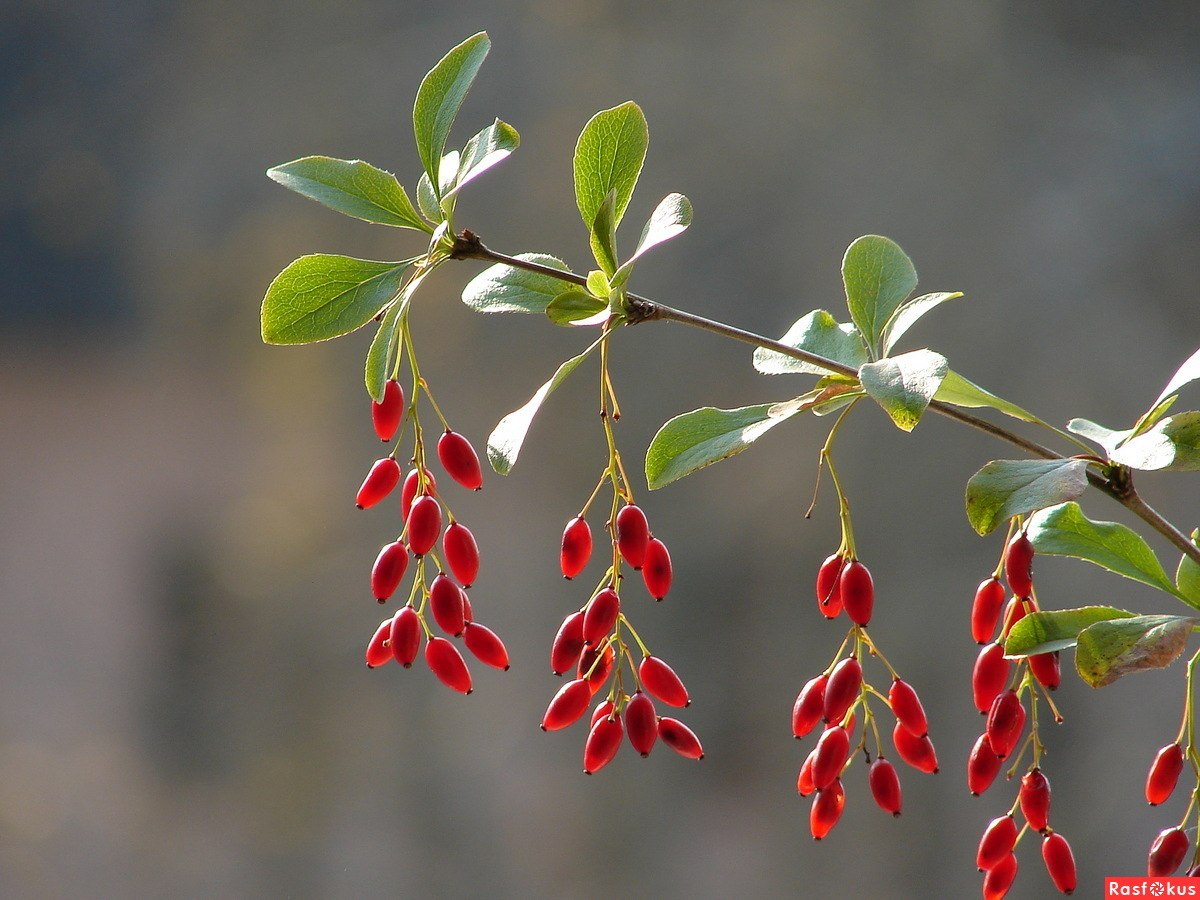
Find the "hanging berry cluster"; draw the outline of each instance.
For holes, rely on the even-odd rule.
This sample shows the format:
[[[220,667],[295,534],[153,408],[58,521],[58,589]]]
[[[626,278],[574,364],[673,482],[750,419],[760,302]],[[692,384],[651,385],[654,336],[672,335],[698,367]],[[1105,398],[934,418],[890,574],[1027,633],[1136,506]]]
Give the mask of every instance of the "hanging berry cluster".
[[[1200,825],[1200,757],[1197,753],[1195,711],[1193,695],[1195,670],[1200,657],[1198,653],[1189,663],[1183,720],[1175,740],[1159,750],[1151,764],[1145,785],[1145,799],[1152,807],[1164,803],[1173,795],[1186,763],[1190,766],[1197,781],[1190,794],[1188,805],[1179,824],[1162,830],[1153,841],[1148,856],[1147,875],[1151,877],[1167,877],[1175,875],[1184,862],[1192,846],[1187,831]],[[1186,876],[1200,878],[1200,843],[1197,844]]]

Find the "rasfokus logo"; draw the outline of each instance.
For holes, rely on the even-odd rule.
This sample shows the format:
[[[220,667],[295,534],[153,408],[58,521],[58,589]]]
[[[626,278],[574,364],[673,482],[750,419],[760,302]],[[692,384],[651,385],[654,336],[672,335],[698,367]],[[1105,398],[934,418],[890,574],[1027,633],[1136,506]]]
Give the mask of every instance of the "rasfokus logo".
[[[1104,897],[1140,897],[1161,898],[1184,897],[1200,897],[1200,884],[1197,879],[1180,877],[1149,878],[1145,877],[1110,877],[1105,879]]]

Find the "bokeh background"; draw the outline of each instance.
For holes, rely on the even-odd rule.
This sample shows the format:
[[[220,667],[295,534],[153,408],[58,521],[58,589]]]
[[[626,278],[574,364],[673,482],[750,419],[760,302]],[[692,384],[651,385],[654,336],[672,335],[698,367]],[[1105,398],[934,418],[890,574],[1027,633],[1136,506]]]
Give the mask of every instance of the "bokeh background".
[[[635,290],[773,336],[810,308],[841,306],[840,254],[859,233],[889,234],[915,258],[924,290],[964,290],[969,298],[920,323],[906,346],[935,346],[963,373],[1060,423],[1077,414],[1117,426],[1133,421],[1200,338],[1200,18],[1193,3],[699,2],[285,3],[266,0],[10,0],[0,13],[0,849],[2,897],[961,897],[977,893],[976,836],[1013,798],[1002,784],[981,800],[967,796],[962,764],[981,723],[970,706],[967,604],[1000,547],[974,537],[961,512],[965,478],[1006,448],[935,417],[907,437],[866,407],[849,422],[838,449],[863,555],[878,583],[876,639],[923,693],[944,770],[934,779],[905,771],[905,816],[896,822],[873,807],[860,769],[851,774],[845,820],[827,841],[814,845],[793,779],[807,748],[788,736],[788,713],[797,689],[829,660],[842,631],[818,617],[810,594],[814,568],[838,543],[832,494],[804,521],[825,420],[794,421],[739,458],[641,499],[676,558],[677,583],[668,603],[626,603],[645,637],[686,678],[696,702],[685,717],[706,742],[702,764],[624,753],[597,778],[580,775],[581,731],[545,736],[535,726],[555,689],[544,655],[562,616],[586,599],[556,574],[559,532],[588,494],[603,458],[591,375],[578,375],[546,407],[513,474],[453,504],[482,544],[486,568],[472,594],[478,615],[506,638],[515,663],[507,675],[477,671],[474,695],[454,696],[422,669],[366,671],[361,649],[381,616],[366,587],[370,563],[397,526],[385,511],[356,512],[351,497],[378,451],[359,374],[368,335],[305,348],[265,348],[258,339],[258,303],[272,276],[295,256],[320,250],[386,260],[413,253],[416,238],[341,217],[266,180],[269,165],[313,153],[371,160],[413,184],[420,169],[410,136],[410,103],[422,75],[453,43],[486,28],[494,48],[451,136],[456,146],[497,114],[521,130],[523,147],[464,196],[459,219],[501,251],[550,251],[587,270],[586,239],[572,200],[570,157],[577,133],[594,111],[633,98],[647,111],[652,143],[625,242],[666,191],[685,191],[697,207],[693,229],[639,265]],[[1151,837],[1182,815],[1183,798],[1151,811],[1140,797],[1146,764],[1177,729],[1184,675],[1179,664],[1093,693],[1071,677],[1057,694],[1068,721],[1049,735],[1055,823],[1078,851],[1082,895],[1096,896],[1103,875],[1140,873]],[[422,291],[413,320],[426,374],[455,425],[478,443],[587,337],[527,319],[474,317],[456,298],[478,264],[447,265]],[[666,418],[699,405],[736,406],[799,394],[810,379],[756,376],[746,347],[657,323],[621,333],[614,361],[624,410],[618,436],[631,464]],[[1071,561],[1045,559],[1037,567],[1043,602],[1173,611],[1168,599]],[[1167,474],[1141,480],[1147,497],[1187,528],[1197,524],[1196,480]],[[1014,897],[1050,895],[1036,846],[1028,842]],[[1115,503],[1092,496],[1092,515],[1126,520]]]

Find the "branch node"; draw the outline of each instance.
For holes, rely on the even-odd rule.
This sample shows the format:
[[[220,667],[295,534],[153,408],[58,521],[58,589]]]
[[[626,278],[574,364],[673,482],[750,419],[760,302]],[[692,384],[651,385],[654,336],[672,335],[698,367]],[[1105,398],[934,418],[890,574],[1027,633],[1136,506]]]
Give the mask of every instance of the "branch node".
[[[479,237],[469,229],[464,229],[461,234],[456,235],[449,258],[458,260],[478,257],[485,249]]]

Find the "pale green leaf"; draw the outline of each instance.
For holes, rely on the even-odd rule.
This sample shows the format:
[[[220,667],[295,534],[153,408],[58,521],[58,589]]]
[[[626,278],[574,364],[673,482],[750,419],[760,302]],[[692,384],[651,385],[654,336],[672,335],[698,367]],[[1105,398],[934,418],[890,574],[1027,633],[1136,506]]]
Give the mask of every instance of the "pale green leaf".
[[[1200,412],[1192,411],[1174,415],[1158,422],[1143,433],[1128,439],[1110,455],[1111,460],[1135,469],[1146,470],[1161,470],[1192,471],[1200,469]]]
[[[1200,565],[1188,555],[1182,555],[1175,576],[1175,581],[1179,597],[1189,605],[1195,608],[1200,608]],[[1192,543],[1200,546],[1200,530],[1194,530],[1190,536]]]
[[[399,301],[392,304],[382,318],[377,331],[368,350],[365,362],[364,380],[367,391],[374,401],[382,403],[386,384],[397,345],[399,317],[405,305]]]
[[[1109,457],[1119,445],[1133,434],[1132,429],[1126,430],[1114,430],[1087,419],[1079,418],[1073,418],[1067,424],[1067,430],[1097,444],[1103,448]]]
[[[574,154],[574,179],[577,204],[584,223],[590,230],[608,193],[615,192],[612,218],[614,230],[623,216],[641,171],[648,144],[648,129],[644,115],[636,103],[630,101],[613,108],[599,112],[588,121],[579,137]]]
[[[431,229],[418,215],[404,189],[393,175],[360,160],[344,160],[321,156],[310,156],[269,169],[267,175],[280,184],[341,213],[374,223],[421,230],[428,233]]]
[[[1081,608],[1033,612],[1020,619],[1012,628],[1005,642],[1005,655],[1014,658],[1064,650],[1074,646],[1079,633],[1088,627],[1101,621],[1134,617],[1134,613],[1112,607],[1100,606],[1090,606]]]
[[[616,192],[611,190],[601,204],[590,227],[590,244],[596,262],[608,277],[614,276],[617,266],[615,205]]]
[[[914,324],[927,313],[944,302],[963,297],[962,292],[944,292],[923,295],[903,302],[894,312],[881,332],[882,354],[887,356],[895,344],[907,331]]]
[[[934,396],[935,400],[966,408],[991,408],[1016,419],[1037,424],[1045,424],[1038,417],[1018,406],[1005,400],[975,384],[951,369],[946,375]]]
[[[1198,349],[1176,371],[1151,408],[1154,409],[1168,397],[1187,384],[1200,378],[1200,349]]]
[[[416,191],[417,205],[422,215],[431,222],[438,223],[444,220],[445,214],[441,209],[437,195],[432,186],[429,177],[426,173],[422,173],[418,181]]]
[[[1178,395],[1173,394],[1160,402],[1141,416],[1131,430],[1133,436],[1144,433],[1160,419],[1175,403],[1178,399]]]
[[[558,325],[569,325],[592,317],[608,308],[607,302],[596,298],[582,289],[572,288],[557,295],[546,308],[546,313],[550,320]]]
[[[780,339],[781,343],[818,355],[857,369],[868,361],[869,357],[858,332],[853,323],[839,324],[830,313],[824,310],[813,310],[797,321]],[[764,348],[754,350],[753,363],[756,370],[765,374],[806,373],[823,375],[829,371],[810,363]]]
[[[990,462],[973,475],[967,484],[965,498],[967,516],[972,527],[981,535],[986,535],[1012,517],[1052,506],[1081,496],[1087,489],[1087,461],[1074,459],[1055,460],[1002,460]]]
[[[646,223],[644,227],[633,255],[620,266],[614,277],[614,281],[618,286],[626,283],[635,263],[645,252],[680,234],[688,228],[691,223],[693,215],[692,205],[686,196],[678,193],[671,193],[660,202]]]
[[[490,48],[490,42],[485,32],[480,32],[450,50],[424,78],[418,90],[413,111],[414,135],[422,164],[431,181],[436,178],[450,128],[473,81]]]
[[[606,299],[610,296],[610,286],[607,278],[603,272],[599,270],[591,270],[587,276],[587,290],[592,293],[595,297]]]
[[[896,243],[885,237],[874,235],[866,235],[855,240],[846,251],[842,265],[843,281],[851,318],[864,337],[869,349],[875,350],[885,326],[896,310],[917,286],[917,275],[911,260]]]
[[[499,264],[487,268],[468,283],[462,292],[462,302],[477,312],[489,313],[510,312],[544,314],[548,304],[564,290],[564,280],[549,275]],[[540,253],[522,253],[515,258],[570,273],[567,264],[558,258]]]
[[[948,371],[948,362],[939,354],[923,349],[865,364],[860,367],[859,376],[863,389],[887,412],[897,427],[909,432],[915,427]]]
[[[508,124],[496,118],[494,123],[482,130],[469,140],[460,157],[452,184],[442,189],[444,198],[458,193],[463,186],[504,159],[519,146],[520,140],[519,134]]]
[[[1151,615],[1100,622],[1085,629],[1077,636],[1076,667],[1081,680],[1095,688],[1107,686],[1126,674],[1149,669],[1166,667],[1182,654],[1198,619],[1177,616]]]

